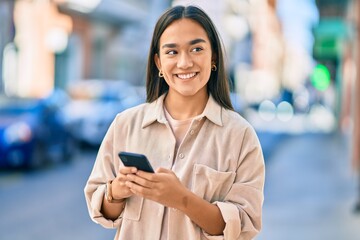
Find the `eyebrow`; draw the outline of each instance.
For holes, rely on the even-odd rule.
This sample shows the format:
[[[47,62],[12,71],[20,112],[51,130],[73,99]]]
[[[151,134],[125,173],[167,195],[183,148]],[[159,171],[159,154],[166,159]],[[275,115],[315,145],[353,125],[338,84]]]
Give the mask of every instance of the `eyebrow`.
[[[206,41],[204,39],[199,38],[189,41],[189,45],[192,45],[203,42],[205,43]],[[161,47],[164,48],[174,48],[178,46],[178,44],[172,43],[167,43],[169,44],[165,44]]]

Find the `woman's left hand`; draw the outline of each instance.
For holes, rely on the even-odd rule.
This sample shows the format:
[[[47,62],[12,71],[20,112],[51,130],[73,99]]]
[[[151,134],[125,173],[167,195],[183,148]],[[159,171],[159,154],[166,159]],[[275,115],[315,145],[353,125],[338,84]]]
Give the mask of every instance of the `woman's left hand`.
[[[186,203],[186,192],[188,192],[188,188],[184,187],[173,171],[163,168],[157,169],[155,174],[142,171],[139,171],[135,174],[131,174],[127,175],[127,180],[126,184],[129,188],[134,194],[157,202],[168,207],[174,208],[178,208]]]

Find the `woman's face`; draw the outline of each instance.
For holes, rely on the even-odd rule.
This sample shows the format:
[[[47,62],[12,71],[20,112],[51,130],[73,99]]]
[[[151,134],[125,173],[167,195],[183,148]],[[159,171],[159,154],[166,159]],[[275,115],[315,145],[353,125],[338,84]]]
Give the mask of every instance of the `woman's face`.
[[[212,61],[212,52],[211,45],[206,32],[197,22],[185,18],[174,22],[168,26],[160,37],[159,48],[159,56],[157,53],[154,60],[160,72],[161,70],[165,80],[169,86],[169,94],[179,94],[186,97],[193,96],[197,94],[206,94],[206,85],[210,78]]]

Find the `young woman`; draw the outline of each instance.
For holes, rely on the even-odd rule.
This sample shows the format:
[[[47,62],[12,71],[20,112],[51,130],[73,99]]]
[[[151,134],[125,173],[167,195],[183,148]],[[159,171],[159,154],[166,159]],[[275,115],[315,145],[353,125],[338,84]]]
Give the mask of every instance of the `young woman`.
[[[127,110],[117,115],[104,138],[98,153],[94,167],[85,188],[85,194],[90,216],[96,222],[108,228],[118,228],[115,239],[241,239],[251,239],[261,230],[264,178],[264,162],[261,148],[254,130],[238,113],[234,112],[230,101],[228,81],[226,77],[221,43],[217,32],[211,20],[201,9],[193,6],[178,6],[170,9],[161,16],[155,27],[149,53],[147,73],[147,103]],[[118,158],[119,151],[139,153],[146,155],[156,171],[151,173],[138,170],[134,167],[125,167]]]

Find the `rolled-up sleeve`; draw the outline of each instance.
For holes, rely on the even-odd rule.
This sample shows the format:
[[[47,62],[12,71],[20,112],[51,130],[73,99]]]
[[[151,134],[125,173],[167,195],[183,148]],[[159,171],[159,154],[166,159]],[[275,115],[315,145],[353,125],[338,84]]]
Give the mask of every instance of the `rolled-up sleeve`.
[[[254,130],[250,128],[245,135],[243,143],[241,148],[238,167],[235,180],[230,190],[223,201],[218,201],[214,202],[219,208],[226,225],[222,236],[214,236],[204,233],[208,239],[239,239],[243,240],[252,239],[260,232],[262,225],[262,207],[264,199],[263,191],[265,178],[265,169],[264,160],[260,144]]]
[[[91,218],[94,222],[99,224],[106,228],[117,228],[121,223],[122,218],[120,214],[119,218],[114,221],[105,218],[101,212],[101,207],[105,192],[105,184],[100,186],[94,191],[92,192],[86,192],[87,188],[85,188],[85,193],[87,201],[88,211],[89,209],[89,214]]]
[[[116,170],[114,170],[119,168],[114,162],[113,139],[113,132],[115,121],[114,121],[109,128],[109,129],[103,140],[98,152],[92,171],[86,184],[84,190],[85,197],[89,214],[92,220],[106,228],[117,228],[121,223],[122,219],[122,215],[118,216],[120,217],[114,221],[105,218],[101,212],[102,203],[104,198],[105,190],[107,181],[116,178]]]
[[[239,156],[239,163],[234,184],[225,199],[225,203],[218,203],[219,209],[223,209],[223,215],[225,219],[229,219],[227,226],[224,231],[225,239],[252,239],[260,232],[262,225],[262,207],[264,199],[263,188],[264,190],[265,172],[265,167],[263,155],[259,140],[253,128],[249,127],[245,133]],[[232,208],[226,206],[230,203],[234,204]],[[239,225],[240,225],[240,234],[237,229]],[[238,213],[238,218],[233,214]],[[234,211],[236,207],[238,211]]]

